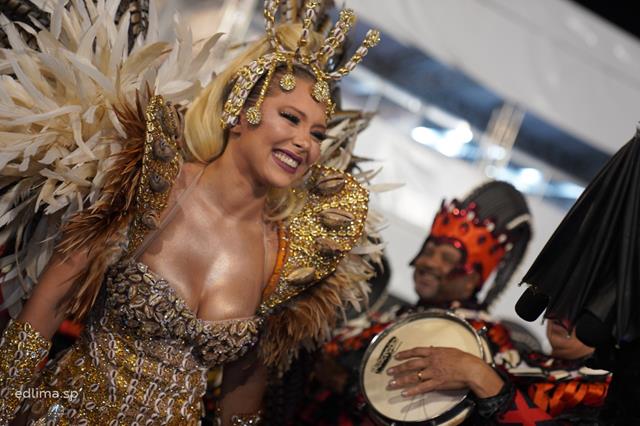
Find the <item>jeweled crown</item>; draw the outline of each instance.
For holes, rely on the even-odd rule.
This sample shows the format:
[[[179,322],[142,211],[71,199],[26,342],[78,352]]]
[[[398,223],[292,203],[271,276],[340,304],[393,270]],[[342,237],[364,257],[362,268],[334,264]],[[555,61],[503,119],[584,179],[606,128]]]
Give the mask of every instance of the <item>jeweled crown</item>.
[[[339,80],[353,70],[367,53],[368,49],[377,45],[380,39],[380,33],[376,30],[369,30],[360,46],[345,65],[333,71],[326,71],[326,66],[343,44],[349,31],[355,23],[355,16],[352,10],[346,9],[341,11],[337,22],[324,39],[319,49],[310,52],[306,49],[310,34],[318,18],[318,11],[321,1],[309,0],[304,2],[301,18],[302,32],[296,50],[288,50],[278,39],[275,29],[277,12],[281,10],[280,17],[291,23],[298,19],[297,8],[297,0],[289,0],[281,6],[281,0],[265,0],[264,13],[266,34],[271,47],[270,51],[240,69],[233,79],[234,84],[223,108],[221,122],[222,128],[229,128],[236,124],[249,94],[262,75],[267,74],[260,91],[256,104],[246,110],[246,117],[249,124],[258,125],[261,120],[261,107],[274,72],[279,65],[286,65],[287,69],[278,82],[283,91],[291,91],[297,86],[293,70],[294,65],[306,67],[314,76],[316,80],[312,88],[312,99],[325,104],[328,119],[336,107],[331,99],[329,82]]]
[[[450,243],[465,253],[465,261],[463,267],[467,272],[477,271],[481,277],[480,284],[484,283],[493,270],[499,265],[504,256],[513,246],[506,233],[497,233],[494,222],[489,218],[482,220],[478,217],[475,203],[471,203],[463,208],[458,201],[454,199],[449,203],[443,201],[440,209],[433,222],[429,238],[437,241]]]

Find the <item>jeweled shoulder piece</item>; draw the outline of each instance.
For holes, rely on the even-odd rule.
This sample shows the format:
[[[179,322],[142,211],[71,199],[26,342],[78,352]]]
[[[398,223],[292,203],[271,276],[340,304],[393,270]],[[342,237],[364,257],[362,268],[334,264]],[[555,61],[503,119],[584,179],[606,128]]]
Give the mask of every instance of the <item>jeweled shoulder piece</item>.
[[[313,169],[307,184],[308,198],[302,210],[288,221],[288,252],[275,290],[262,304],[259,309],[259,314],[265,314],[274,308],[301,293],[335,271],[339,263],[349,251],[359,243],[363,233],[368,210],[369,193],[350,174],[336,169],[317,165]]]
[[[169,103],[165,103],[161,96],[154,96],[150,101],[145,111],[146,119],[146,136],[142,167],[142,173],[140,183],[136,193],[136,213],[130,229],[128,252],[132,253],[139,247],[147,234],[158,227],[160,216],[167,204],[171,189],[178,175],[182,161],[177,141],[179,132],[177,126],[176,113]]]
[[[328,119],[333,112],[335,107],[330,95],[330,82],[339,80],[353,70],[362,60],[370,48],[378,44],[380,37],[378,30],[369,30],[360,46],[345,65],[335,70],[328,71],[328,64],[345,42],[346,36],[355,23],[355,16],[352,10],[344,9],[340,13],[338,22],[326,35],[319,48],[315,51],[308,49],[310,34],[318,18],[318,9],[321,2],[314,0],[305,1],[301,15],[302,33],[295,49],[288,48],[281,43],[276,34],[276,19],[280,5],[280,0],[266,0],[264,8],[265,30],[271,48],[268,52],[239,70],[232,80],[234,84],[224,106],[221,119],[221,126],[226,129],[235,125],[249,95],[260,78],[266,74],[256,103],[246,110],[248,123],[258,125],[262,119],[260,110],[273,75],[278,66],[286,66],[286,71],[278,82],[283,91],[292,91],[296,86],[296,80],[293,71],[294,66],[304,67],[316,78],[311,94],[315,101],[325,104]],[[292,22],[297,18],[289,1],[281,15],[285,21]]]

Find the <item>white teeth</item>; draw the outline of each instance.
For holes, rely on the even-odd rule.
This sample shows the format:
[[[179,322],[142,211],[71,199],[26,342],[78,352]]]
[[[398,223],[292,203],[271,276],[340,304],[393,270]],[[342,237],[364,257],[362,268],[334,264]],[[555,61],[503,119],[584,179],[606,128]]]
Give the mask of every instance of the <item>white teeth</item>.
[[[289,166],[295,168],[297,168],[300,162],[296,160],[289,156],[283,152],[279,151],[276,151],[274,155],[281,161],[288,165]]]

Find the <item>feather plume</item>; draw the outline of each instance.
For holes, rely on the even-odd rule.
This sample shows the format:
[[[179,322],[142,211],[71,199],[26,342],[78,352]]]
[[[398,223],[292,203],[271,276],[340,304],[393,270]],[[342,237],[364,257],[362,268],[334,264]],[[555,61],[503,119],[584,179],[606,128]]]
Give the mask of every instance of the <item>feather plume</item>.
[[[339,265],[335,272],[268,317],[264,332],[261,337],[259,349],[262,361],[279,375],[284,373],[298,354],[300,347],[314,348],[331,337],[331,331],[344,314],[346,306],[349,302],[359,310],[360,302],[366,299],[367,291],[366,281],[373,275],[373,268],[362,256],[348,255]]]
[[[120,6],[133,2],[116,0],[93,2],[71,0],[66,8],[63,1],[56,2],[46,11],[47,21],[42,24],[21,20],[19,29],[0,13],[0,24],[11,48],[0,51],[0,233],[11,248],[0,261],[13,274],[4,276],[0,289],[5,295],[11,292],[13,307],[6,297],[0,309],[10,308],[12,317],[20,311],[20,298],[28,295],[52,252],[51,247],[61,238],[59,250],[68,255],[80,249],[94,250],[93,263],[67,296],[64,307],[77,317],[86,311],[94,299],[101,273],[117,254],[122,241],[122,229],[128,225],[144,141],[144,105],[150,94],[165,94],[176,104],[186,106],[212,77],[190,62],[209,65],[219,34],[194,45],[185,23],[178,19],[176,43],[159,42],[155,5],[142,0],[132,9]],[[131,16],[135,13],[145,15],[149,12],[148,42],[139,28],[131,28]],[[21,34],[27,34],[36,42],[24,43]],[[147,87],[156,88],[148,93]]]

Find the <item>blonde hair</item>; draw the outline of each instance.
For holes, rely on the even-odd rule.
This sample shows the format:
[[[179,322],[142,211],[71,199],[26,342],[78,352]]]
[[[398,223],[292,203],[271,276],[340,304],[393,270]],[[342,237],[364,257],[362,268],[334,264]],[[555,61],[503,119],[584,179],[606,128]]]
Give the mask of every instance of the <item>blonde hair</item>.
[[[213,161],[223,153],[228,141],[228,131],[221,128],[220,121],[224,104],[234,82],[234,78],[238,71],[246,65],[267,53],[272,49],[265,36],[252,44],[229,64],[224,71],[219,74],[215,78],[190,105],[185,115],[184,135],[186,143],[187,153],[190,159],[206,163]],[[300,204],[303,200],[290,189],[274,189],[269,193],[267,207],[267,217],[271,220],[280,220],[290,215]],[[293,24],[289,23],[276,26],[276,35],[281,44],[291,51],[295,49],[302,32],[302,25],[298,23]],[[316,51],[321,47],[322,37],[316,33],[311,33],[306,48],[310,51]],[[244,107],[250,106],[251,94]],[[255,86],[260,86],[261,78]]]

